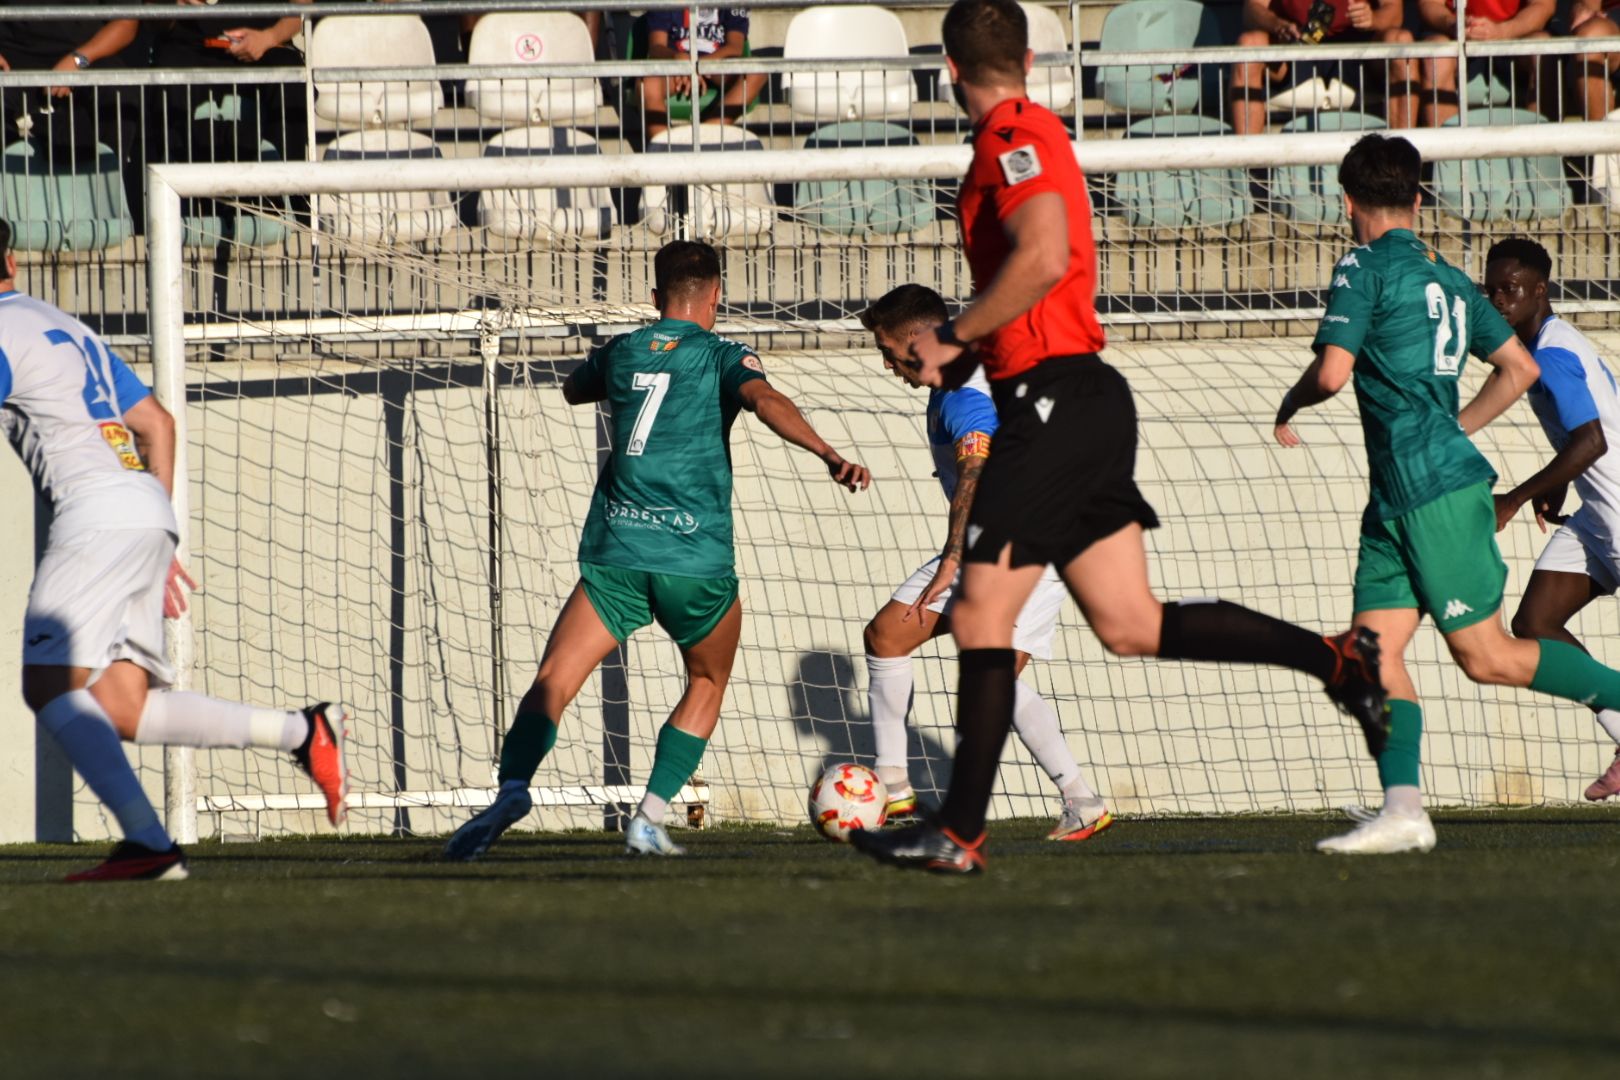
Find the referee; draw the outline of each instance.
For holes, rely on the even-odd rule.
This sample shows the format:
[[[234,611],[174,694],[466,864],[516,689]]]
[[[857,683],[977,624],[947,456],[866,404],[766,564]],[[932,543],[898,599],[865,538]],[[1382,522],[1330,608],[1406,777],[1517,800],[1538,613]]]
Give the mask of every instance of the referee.
[[[952,622],[960,659],[956,757],[950,787],[936,819],[902,830],[854,833],[857,848],[891,865],[950,873],[982,871],[986,812],[1014,709],[1015,661],[1012,638],[1016,617],[1048,564],[1055,565],[1102,644],[1114,653],[1188,660],[1270,663],[1294,668],[1322,679],[1331,698],[1360,722],[1372,746],[1381,747],[1388,730],[1375,635],[1366,631],[1331,639],[1221,600],[1160,603],[1149,587],[1143,532],[1159,522],[1135,486],[1136,414],[1127,382],[1097,355],[1106,342],[1093,305],[1098,278],[1089,199],[1068,131],[1053,113],[1028,99],[1024,82],[1032,63],[1025,15],[1015,0],[957,0],[943,22],[943,39],[953,84],[973,124],[974,157],[958,198],[961,230],[976,297],[957,319],[916,337],[912,354],[925,385],[957,387],[982,362],[1001,422],[970,517],[961,593]]]

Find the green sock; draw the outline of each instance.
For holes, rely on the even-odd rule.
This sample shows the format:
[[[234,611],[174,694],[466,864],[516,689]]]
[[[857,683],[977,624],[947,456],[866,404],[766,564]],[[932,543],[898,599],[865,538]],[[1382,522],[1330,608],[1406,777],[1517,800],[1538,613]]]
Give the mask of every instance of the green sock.
[[[513,780],[527,782],[532,779],[543,759],[555,745],[558,737],[558,727],[550,718],[541,713],[525,711],[520,709],[502,744],[499,769],[499,780],[503,783]]]
[[[661,729],[657,739],[654,762],[647,787],[649,793],[666,802],[673,799],[696,770],[706,749],[708,740],[677,729],[667,722]]]
[[[1599,663],[1578,648],[1562,641],[1541,638],[1539,643],[1541,651],[1539,663],[1530,685],[1531,689],[1581,703],[1595,708],[1620,709],[1620,673]]]
[[[1420,786],[1420,748],[1422,729],[1422,709],[1417,702],[1391,698],[1388,702],[1390,718],[1390,732],[1386,746],[1376,760],[1381,784],[1385,789],[1398,785]]]

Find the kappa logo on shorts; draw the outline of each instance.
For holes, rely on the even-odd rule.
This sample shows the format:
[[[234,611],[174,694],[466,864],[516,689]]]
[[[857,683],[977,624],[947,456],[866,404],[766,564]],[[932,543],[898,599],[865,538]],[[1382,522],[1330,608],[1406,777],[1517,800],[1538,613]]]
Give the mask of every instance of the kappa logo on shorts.
[[[1000,155],[998,159],[1008,185],[1013,186],[1041,175],[1043,169],[1034,145],[1029,145],[1016,148]]]
[[[1055,405],[1055,400],[1044,396],[1034,401],[1034,408],[1040,419],[1043,424],[1047,422]]]
[[[1442,618],[1453,619],[1465,614],[1471,613],[1474,609],[1459,599],[1451,599],[1446,604],[1442,614]]]

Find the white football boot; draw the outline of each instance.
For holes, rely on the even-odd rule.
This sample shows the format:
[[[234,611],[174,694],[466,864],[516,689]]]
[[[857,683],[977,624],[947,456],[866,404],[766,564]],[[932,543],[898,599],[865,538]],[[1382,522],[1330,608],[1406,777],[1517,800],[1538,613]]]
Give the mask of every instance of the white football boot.
[[[1413,817],[1402,814],[1380,813],[1348,833],[1319,841],[1316,846],[1319,851],[1331,854],[1389,854],[1413,851],[1428,852],[1436,845],[1435,829],[1426,813]]]
[[[633,854],[648,854],[664,856],[679,856],[687,854],[685,849],[672,841],[661,824],[655,824],[638,812],[631,819],[625,833],[626,852]]]

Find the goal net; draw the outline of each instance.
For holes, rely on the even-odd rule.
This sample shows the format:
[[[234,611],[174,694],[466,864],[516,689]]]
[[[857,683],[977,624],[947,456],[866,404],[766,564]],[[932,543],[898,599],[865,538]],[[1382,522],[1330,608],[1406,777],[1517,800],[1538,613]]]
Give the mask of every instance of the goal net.
[[[742,644],[718,732],[681,802],[709,821],[800,822],[808,781],[828,762],[872,757],[861,631],[894,589],[943,542],[946,509],[925,444],[924,397],[885,373],[853,318],[868,302],[902,281],[923,281],[958,303],[970,296],[945,179],[961,164],[922,160],[904,176],[890,151],[874,150],[842,176],[796,182],[771,169],[738,181],[735,153],[696,154],[679,184],[655,185],[629,165],[571,189],[511,186],[501,162],[461,161],[461,195],[386,191],[401,175],[383,162],[346,174],[347,194],[320,193],[324,166],[286,166],[279,194],[220,175],[203,194],[228,200],[240,223],[185,247],[154,234],[154,319],[162,370],[165,320],[184,334],[167,367],[186,397],[189,560],[202,585],[189,626],[191,688],[266,705],[340,699],[353,707],[354,830],[443,832],[489,798],[499,744],[577,574],[575,548],[607,436],[596,410],[565,406],[559,385],[592,344],[648,319],[652,253],[676,234],[714,239],[727,275],[720,330],[758,346],[770,376],[830,442],[874,471],[872,490],[852,496],[746,415],[733,432],[737,566],[745,612]],[[1141,419],[1140,484],[1165,524],[1147,537],[1152,580],[1163,597],[1219,595],[1327,632],[1345,625],[1366,479],[1359,427],[1349,393],[1300,419],[1304,448],[1284,452],[1269,437],[1277,401],[1303,365],[1331,265],[1348,243],[1320,152],[1254,141],[1269,157],[1195,172],[1115,155],[1092,169],[1109,360],[1130,378]],[[1052,701],[1091,783],[1125,814],[1327,809],[1371,796],[1377,781],[1358,734],[1308,680],[1289,671],[1123,660],[1105,655],[1071,604],[1053,650],[1023,676]],[[1466,682],[1427,626],[1413,644],[1414,675],[1425,700],[1424,786],[1440,805],[1569,801],[1612,752],[1585,710]],[[535,827],[599,827],[640,796],[657,730],[683,690],[680,655],[660,633],[639,633],[585,685],[536,781]],[[1424,210],[1423,237],[1477,278],[1489,243],[1512,232],[1537,236],[1553,251],[1565,309],[1611,349],[1617,255],[1605,205],[1565,206],[1559,216],[1469,221],[1462,206]],[[321,801],[288,763],[264,752],[198,752],[187,801],[203,835],[315,830]],[[950,763],[956,654],[947,637],[917,654],[912,776],[926,797],[943,789]],[[1527,407],[1516,406],[1479,439],[1505,479],[1525,478],[1549,455]],[[992,808],[997,816],[1047,814],[1056,793],[1014,738]],[[1523,518],[1501,533],[1512,610],[1543,539]],[[1620,663],[1614,605],[1595,603],[1572,627],[1600,658]],[[1496,132],[1487,157],[1442,166],[1489,189],[1504,151]],[[1548,176],[1502,172],[1532,204]],[[1272,166],[1263,205],[1254,204],[1247,166]]]

